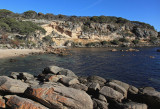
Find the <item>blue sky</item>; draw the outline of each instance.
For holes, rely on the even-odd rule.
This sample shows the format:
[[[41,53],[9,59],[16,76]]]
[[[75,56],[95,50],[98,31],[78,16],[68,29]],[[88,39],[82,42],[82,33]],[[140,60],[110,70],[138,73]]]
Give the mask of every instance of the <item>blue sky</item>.
[[[98,15],[113,16],[122,17],[127,19],[135,21],[139,21],[143,22],[148,23],[154,26],[157,31],[160,31],[160,0],[1,0],[0,3],[0,8],[3,9],[7,9],[17,13],[22,13],[25,11],[30,10],[34,10],[38,12],[46,13],[61,14],[68,15],[87,16],[100,16]]]

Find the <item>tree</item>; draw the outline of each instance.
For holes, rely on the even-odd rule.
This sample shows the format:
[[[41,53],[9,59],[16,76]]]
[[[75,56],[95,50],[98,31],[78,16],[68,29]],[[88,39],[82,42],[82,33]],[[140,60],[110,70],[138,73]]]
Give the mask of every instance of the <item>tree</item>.
[[[31,18],[32,19],[37,17],[37,12],[30,10],[23,13],[23,14],[25,18]]]
[[[6,17],[12,14],[13,14],[13,12],[9,10],[4,9],[0,9],[0,17]]]

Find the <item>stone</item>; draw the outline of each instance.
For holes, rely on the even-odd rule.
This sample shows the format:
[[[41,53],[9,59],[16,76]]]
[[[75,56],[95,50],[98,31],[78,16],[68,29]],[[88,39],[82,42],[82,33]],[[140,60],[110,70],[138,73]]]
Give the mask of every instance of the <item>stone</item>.
[[[26,80],[25,83],[26,83],[30,86],[35,86],[39,84],[40,82],[38,80],[32,79],[34,80]]]
[[[69,77],[64,77],[60,79],[60,82],[63,84],[68,86],[79,83],[79,82],[77,78]]]
[[[18,72],[11,72],[11,73],[10,77],[14,79],[18,79],[17,78],[19,74]]]
[[[129,102],[124,104],[123,105],[124,109],[148,109],[148,106],[145,104],[133,102]]]
[[[140,93],[138,97],[140,99],[150,107],[148,108],[155,109],[160,109],[157,107],[160,107],[160,92],[156,91],[154,88],[148,87],[146,88],[145,88],[138,93]]]
[[[107,86],[104,86],[100,91],[99,93],[103,95],[107,98],[113,99],[118,101],[121,102],[122,100],[123,98],[124,100],[124,96],[119,92],[115,90],[114,89]]]
[[[20,97],[16,95],[8,95],[10,96],[5,98],[8,98],[6,105],[10,108],[13,109],[48,109],[48,108],[36,102],[29,99]]]
[[[99,94],[98,99],[102,101],[107,102],[107,100],[104,95]]]
[[[59,71],[63,70],[63,68],[56,66],[52,66],[54,65],[47,67],[43,70],[44,75],[45,74],[49,74],[49,73],[53,74],[57,74]]]
[[[6,108],[5,100],[1,97],[3,96],[0,96],[0,109]]]
[[[25,72],[19,72],[18,79],[23,80],[25,81],[30,79],[34,79],[34,76],[32,74]]]
[[[100,90],[100,86],[99,83],[98,83],[91,82],[87,84],[88,88],[88,90],[93,91],[97,91],[98,90],[99,91]]]
[[[28,86],[29,88],[29,85],[19,80],[17,80],[10,78],[6,76],[0,76],[0,91],[3,92],[8,93],[6,92],[15,93],[24,93],[24,92],[27,88]]]
[[[62,75],[56,75],[52,74],[48,74],[44,77],[44,81],[52,82],[56,82],[60,80],[62,78],[66,76]]]
[[[138,88],[135,87],[131,85],[130,86],[128,90],[129,93],[132,94],[138,94],[138,90],[139,92]]]
[[[88,91],[88,87],[86,85],[79,83],[75,84],[70,85],[70,87],[81,90],[86,91],[84,92]]]
[[[97,99],[93,99],[93,104],[94,102],[93,109],[108,109],[108,103],[103,101],[101,101]]]
[[[72,88],[66,87],[60,84],[56,83],[51,83],[53,84],[45,84],[32,87],[28,88],[25,92],[25,94],[33,99],[37,100],[38,101],[49,108],[62,109],[66,108],[77,109],[93,109],[93,103],[90,97],[86,92]]]
[[[59,70],[58,75],[64,75],[68,77],[71,77],[78,78],[72,71],[67,69],[64,69],[60,71]]]
[[[127,92],[129,88],[129,84],[123,82],[118,80],[110,80],[110,82],[113,82],[121,86],[125,89],[126,89]]]
[[[117,91],[123,94],[124,97],[127,98],[127,91],[121,86],[115,83],[111,82],[110,81],[107,85]]]
[[[87,84],[87,78],[85,77],[78,77],[79,82],[83,84]]]
[[[104,86],[105,82],[106,84],[106,80],[103,78],[99,76],[91,76],[86,79],[90,82],[92,82],[99,83],[101,87]]]

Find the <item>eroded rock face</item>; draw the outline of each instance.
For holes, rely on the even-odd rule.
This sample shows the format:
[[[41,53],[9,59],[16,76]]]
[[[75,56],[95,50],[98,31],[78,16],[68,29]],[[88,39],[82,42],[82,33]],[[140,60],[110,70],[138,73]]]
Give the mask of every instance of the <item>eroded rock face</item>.
[[[28,86],[29,88],[29,85],[19,80],[17,80],[10,78],[6,76],[0,76],[0,91],[3,92],[18,93],[24,93],[24,92],[27,88]]]
[[[29,99],[20,97],[15,95],[10,95],[12,96],[8,95],[10,96],[5,98],[9,98],[8,99],[7,103],[6,103],[9,108],[14,109],[48,109],[48,108],[36,102]]]
[[[123,98],[124,100],[124,96],[119,92],[115,90],[114,89],[107,86],[105,86],[100,90],[100,94],[104,95],[106,98],[109,98],[119,101],[120,103]]]
[[[50,108],[62,109],[66,108],[81,109],[92,109],[93,107],[93,103],[90,97],[86,92],[79,90],[71,88],[66,87],[57,83],[52,83],[54,84],[47,84],[39,85],[35,87],[28,88],[25,93],[27,95],[28,95],[34,99],[35,99],[40,102],[44,105]]]
[[[6,108],[5,100],[1,97],[3,96],[0,96],[0,109]]]

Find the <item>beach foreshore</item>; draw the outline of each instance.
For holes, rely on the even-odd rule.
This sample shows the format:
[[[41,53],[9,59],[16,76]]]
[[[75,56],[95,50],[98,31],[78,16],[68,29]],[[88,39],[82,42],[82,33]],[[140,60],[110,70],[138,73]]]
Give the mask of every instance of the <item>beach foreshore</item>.
[[[36,53],[45,52],[41,49],[0,49],[0,59],[4,58],[15,57],[23,55],[29,55],[31,53]]]

